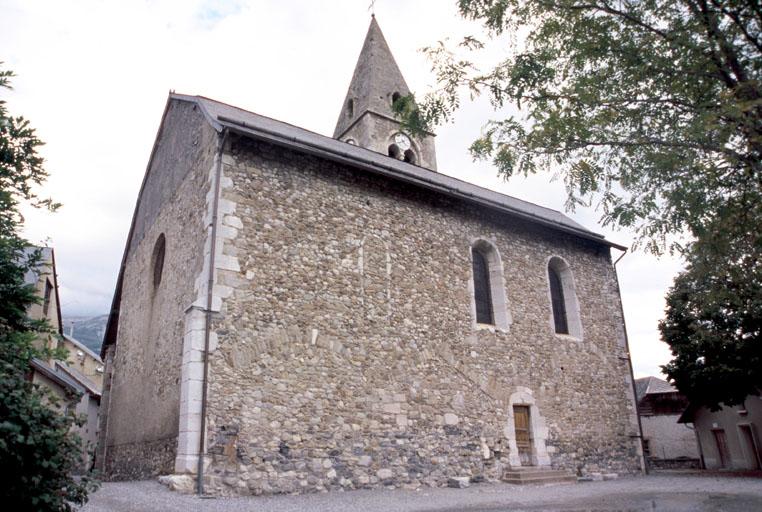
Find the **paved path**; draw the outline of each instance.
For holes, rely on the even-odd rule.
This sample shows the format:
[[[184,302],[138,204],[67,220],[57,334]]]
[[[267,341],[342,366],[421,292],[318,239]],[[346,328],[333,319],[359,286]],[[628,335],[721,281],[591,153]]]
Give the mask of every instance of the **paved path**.
[[[155,482],[105,483],[82,512],[143,512],[150,511],[183,512],[388,512],[461,512],[538,511],[581,512],[762,512],[762,479],[706,476],[653,475],[645,477],[632,477],[614,481],[559,485],[518,487],[507,484],[479,484],[466,489],[428,488],[415,491],[382,489],[289,496],[204,499],[172,492]]]

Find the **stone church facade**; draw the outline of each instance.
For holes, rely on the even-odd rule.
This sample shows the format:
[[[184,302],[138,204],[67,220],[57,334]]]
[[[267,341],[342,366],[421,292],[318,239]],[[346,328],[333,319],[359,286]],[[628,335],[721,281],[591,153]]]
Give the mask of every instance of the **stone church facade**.
[[[448,478],[499,479],[506,469],[532,465],[565,469],[576,473],[641,471],[642,456],[619,290],[608,241],[558,213],[436,173],[433,134],[415,140],[402,133],[390,110],[393,96],[409,92],[374,19],[371,24],[333,139],[201,97],[171,94],[142,186],[123,259],[103,351],[106,368],[98,462],[110,478],[125,479],[170,473],[202,476],[203,492],[221,495],[446,484]]]

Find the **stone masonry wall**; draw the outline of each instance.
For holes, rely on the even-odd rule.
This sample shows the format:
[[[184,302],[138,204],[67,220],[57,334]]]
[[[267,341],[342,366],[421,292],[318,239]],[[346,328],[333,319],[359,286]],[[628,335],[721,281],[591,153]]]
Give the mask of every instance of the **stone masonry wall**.
[[[452,476],[498,479],[506,466],[517,463],[511,405],[530,404],[537,461],[583,474],[597,471],[633,473],[640,469],[636,419],[624,343],[619,294],[608,248],[460,202],[269,145],[234,138],[223,174],[234,183],[222,196],[236,205],[226,222],[239,228],[235,237],[224,245],[224,254],[237,258],[240,271],[219,271],[218,282],[233,289],[213,323],[219,342],[210,359],[207,447],[207,492],[222,494],[302,492],[341,488],[442,485]],[[470,246],[479,237],[492,243],[501,256],[511,325],[505,330],[476,326],[472,315]],[[552,256],[564,257],[572,270],[581,311],[583,340],[553,333],[546,265]]]
[[[216,133],[210,128],[200,112],[190,103],[173,101],[167,111],[163,133],[159,135],[152,166],[147,175],[146,188],[154,192],[143,196],[137,210],[135,228],[128,250],[124,272],[118,334],[112,365],[113,376],[102,409],[107,418],[102,435],[106,443],[102,448],[107,478],[115,479],[136,479],[173,471],[177,448],[181,369],[186,310],[195,299],[194,277],[200,273],[203,265],[203,248],[207,230],[204,217],[209,176],[216,146]],[[154,287],[153,253],[158,236],[163,233],[167,241],[161,281],[158,287]]]
[[[651,457],[657,459],[670,459],[685,458],[698,459],[699,455],[695,432],[685,424],[678,423],[679,414],[672,415],[642,415],[641,420],[644,439],[649,441]]]

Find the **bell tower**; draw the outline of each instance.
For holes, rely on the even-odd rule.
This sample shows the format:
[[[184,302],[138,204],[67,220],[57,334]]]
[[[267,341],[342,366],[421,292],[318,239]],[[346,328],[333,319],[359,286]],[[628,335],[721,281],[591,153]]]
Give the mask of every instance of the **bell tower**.
[[[427,133],[419,137],[412,137],[402,131],[400,123],[393,112],[392,105],[396,99],[409,95],[410,91],[398,67],[376,20],[373,16],[340,113],[333,137],[386,155],[390,157],[436,171],[436,158],[434,144],[434,134]]]

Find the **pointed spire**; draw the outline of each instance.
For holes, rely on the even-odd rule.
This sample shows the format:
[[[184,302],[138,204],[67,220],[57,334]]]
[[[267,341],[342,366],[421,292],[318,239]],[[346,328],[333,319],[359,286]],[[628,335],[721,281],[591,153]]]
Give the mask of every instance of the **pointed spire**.
[[[376,19],[373,14],[370,24],[345,100],[344,105],[339,117],[334,134],[334,138],[340,138],[350,125],[367,110],[383,115],[393,117],[393,113],[391,108],[392,96],[396,93],[402,96],[408,95],[410,91],[394,58]]]
[[[334,131],[334,138],[433,170],[437,170],[433,134],[428,133],[414,139],[401,132],[401,124],[392,110],[392,104],[397,98],[409,95],[410,91],[382,33],[375,16],[372,16],[367,34],[354,71],[353,76]]]

